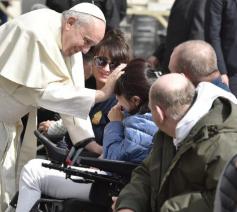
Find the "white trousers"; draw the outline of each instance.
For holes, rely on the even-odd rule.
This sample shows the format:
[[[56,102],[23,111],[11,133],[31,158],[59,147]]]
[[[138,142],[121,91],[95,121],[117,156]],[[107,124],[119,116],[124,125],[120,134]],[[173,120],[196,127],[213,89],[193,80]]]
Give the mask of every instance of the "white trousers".
[[[55,198],[63,199],[70,198],[77,198],[85,201],[89,201],[89,195],[91,188],[91,184],[79,183],[74,182],[69,179],[65,179],[65,173],[55,170],[42,167],[42,162],[49,163],[49,160],[37,159],[33,159],[26,164],[23,168],[21,173],[19,185],[19,194],[16,212],[28,212],[32,207],[35,203],[41,197],[41,193],[49,196]],[[73,167],[80,170],[84,170],[93,172],[97,172],[103,174],[107,173],[93,169],[89,169],[78,167]]]
[[[16,161],[18,145],[18,137],[17,130],[15,125],[8,125],[2,122],[0,122],[0,189],[0,211],[4,212],[8,205],[13,195],[15,194],[16,190]]]

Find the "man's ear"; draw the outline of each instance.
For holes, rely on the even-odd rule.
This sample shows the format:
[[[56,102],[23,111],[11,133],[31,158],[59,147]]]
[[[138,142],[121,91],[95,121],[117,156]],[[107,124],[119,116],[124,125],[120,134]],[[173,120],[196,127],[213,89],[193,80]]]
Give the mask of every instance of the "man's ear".
[[[157,114],[157,116],[161,123],[163,122],[165,118],[165,114],[163,110],[157,105],[155,105],[155,109]]]
[[[135,106],[139,106],[141,102],[141,100],[139,96],[134,96],[129,100],[133,101],[131,102],[135,104]]]
[[[66,22],[65,26],[66,30],[70,30],[72,27],[73,26],[74,26],[77,20],[75,17],[69,17]]]

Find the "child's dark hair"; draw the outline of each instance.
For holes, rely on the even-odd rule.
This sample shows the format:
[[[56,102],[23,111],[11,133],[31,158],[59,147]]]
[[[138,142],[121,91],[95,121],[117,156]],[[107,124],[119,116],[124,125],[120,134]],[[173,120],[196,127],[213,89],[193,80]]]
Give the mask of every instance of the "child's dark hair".
[[[130,112],[132,114],[139,113],[143,114],[147,112],[149,112],[148,104],[149,98],[149,90],[151,86],[151,85],[157,78],[156,74],[150,74],[155,72],[154,71],[146,61],[142,59],[134,59],[133,61],[132,59],[124,69],[125,73],[118,79],[115,85],[114,93],[119,96],[123,95],[128,101],[132,98],[130,97],[136,96],[140,97],[141,101],[140,105],[135,110]]]

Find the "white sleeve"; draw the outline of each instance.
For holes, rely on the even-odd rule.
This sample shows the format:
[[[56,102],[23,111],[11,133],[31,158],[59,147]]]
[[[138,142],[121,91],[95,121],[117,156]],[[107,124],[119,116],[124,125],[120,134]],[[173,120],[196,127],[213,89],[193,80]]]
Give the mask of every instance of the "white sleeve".
[[[70,116],[64,114],[60,114],[63,121],[63,125],[65,126],[68,131],[70,137],[73,144],[75,144],[87,138],[90,138],[95,137],[94,134],[89,116],[87,116],[87,119],[82,119]]]
[[[44,89],[43,93],[40,98],[37,99],[37,102],[38,106],[45,108],[52,111],[57,112],[61,114],[65,114],[82,118],[83,119],[87,119],[89,112],[95,101],[95,95],[96,91],[94,90],[81,87],[76,87],[72,85],[68,85],[61,83],[51,83]]]

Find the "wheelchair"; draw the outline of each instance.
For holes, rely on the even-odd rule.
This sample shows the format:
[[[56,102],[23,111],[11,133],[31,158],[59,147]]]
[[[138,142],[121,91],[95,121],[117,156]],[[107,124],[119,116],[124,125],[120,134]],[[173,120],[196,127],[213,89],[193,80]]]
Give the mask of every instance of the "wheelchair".
[[[117,196],[123,187],[129,182],[131,175],[133,169],[137,167],[138,164],[122,161],[117,161],[79,156],[85,146],[90,142],[90,140],[86,140],[73,147],[69,150],[63,149],[58,147],[43,134],[36,130],[34,133],[38,140],[45,146],[47,154],[51,163],[42,163],[42,166],[51,169],[55,169],[65,173],[65,177],[79,183],[92,183],[92,186],[89,197],[89,202],[86,202],[79,199],[57,199],[41,195],[43,196],[38,200],[32,208],[30,212],[83,212],[111,212],[112,196]],[[75,164],[82,167],[93,167],[108,173],[108,175],[103,175],[96,172],[92,172],[84,171],[73,168]],[[10,204],[12,207],[16,208],[18,193],[17,193],[12,200]],[[72,179],[72,176],[77,176],[81,178],[78,180]]]

